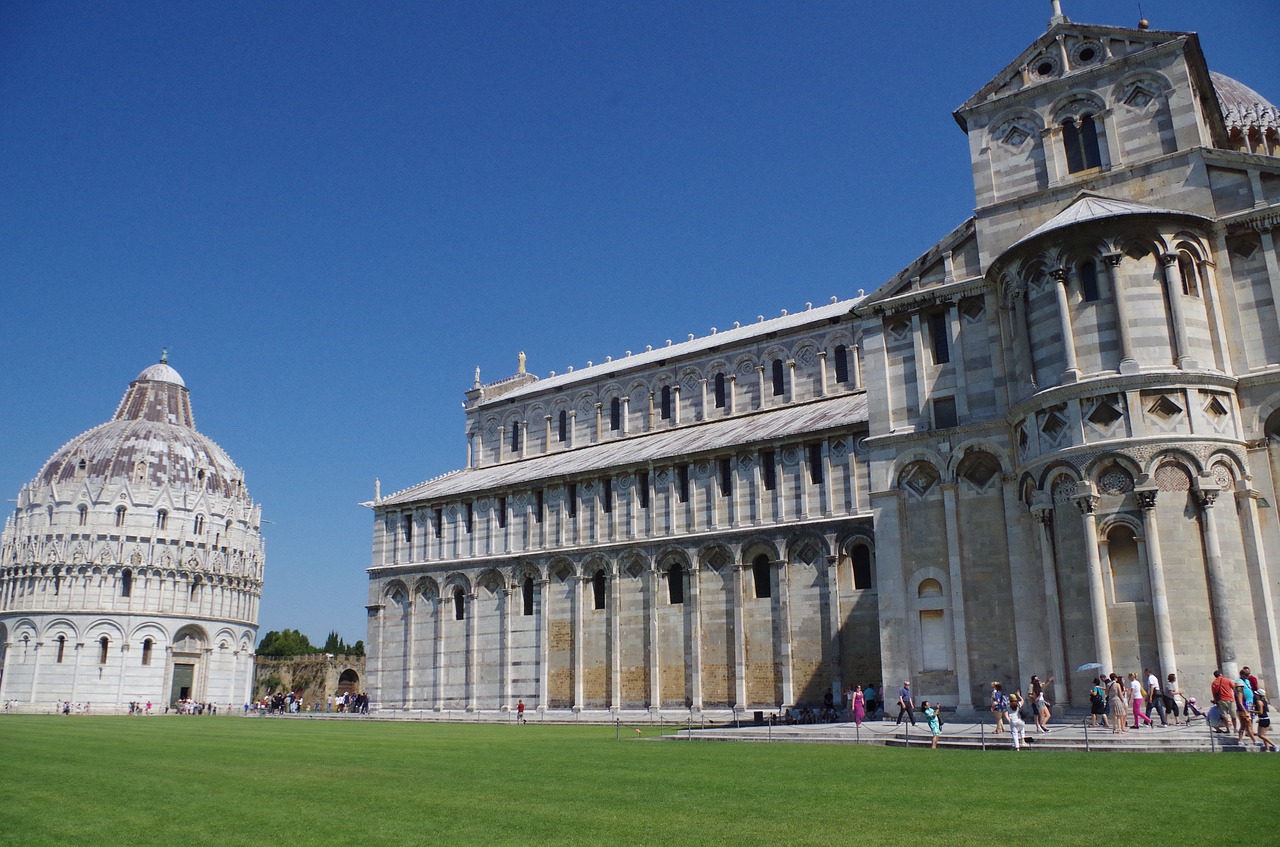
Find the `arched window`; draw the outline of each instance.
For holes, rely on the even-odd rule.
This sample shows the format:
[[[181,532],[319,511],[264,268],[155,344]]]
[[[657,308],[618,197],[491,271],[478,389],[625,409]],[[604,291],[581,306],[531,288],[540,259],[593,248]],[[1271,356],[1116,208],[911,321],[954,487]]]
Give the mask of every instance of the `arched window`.
[[[108,660],[109,650],[109,641],[108,637],[104,635],[99,640],[99,655],[98,664],[106,664]]]
[[[128,598],[131,596],[133,576],[132,571],[127,568],[122,571],[120,584],[121,588],[121,597]]]
[[[755,597],[761,599],[770,598],[772,594],[771,587],[771,564],[768,555],[761,554],[755,557],[752,564]]]
[[[522,584],[522,604],[523,608],[522,613],[525,616],[532,616],[534,612],[535,587],[534,580],[531,576],[526,576]]]
[[[782,396],[785,392],[785,377],[784,364],[782,359],[774,359],[772,363],[772,392],[773,396]]]
[[[513,421],[511,424],[510,437],[511,453],[518,453],[521,448],[521,427],[519,421]]]
[[[847,383],[849,379],[848,352],[846,345],[837,345],[834,350],[834,358],[835,380],[837,384]]]
[[[1093,115],[1085,114],[1078,119],[1070,117],[1062,122],[1063,143],[1069,172],[1075,173],[1101,166],[1099,143],[1096,124]]]
[[[944,592],[941,584],[937,579],[927,578],[920,582],[917,590],[919,617],[922,670],[942,670],[949,669],[951,665],[950,637],[947,631]]]
[[[141,664],[145,666],[151,665],[154,641],[152,639],[148,638],[143,641],[142,649]]]
[[[610,431],[619,431],[621,428],[621,402],[620,398],[614,397],[610,402]]]
[[[411,545],[413,540],[413,519],[412,515],[407,514],[402,516],[402,531],[403,539],[406,545]]]
[[[726,408],[727,404],[726,379],[724,373],[717,373],[714,379],[714,404],[715,408]]]
[[[1078,272],[1081,284],[1082,299],[1086,302],[1094,302],[1100,298],[1096,262],[1092,259],[1085,259],[1078,264]]]
[[[1183,251],[1178,254],[1178,266],[1181,279],[1182,291],[1184,295],[1199,297],[1199,288],[1195,261],[1189,253]]]
[[[597,570],[592,579],[593,597],[595,610],[601,610],[605,609],[606,588],[606,577],[603,570]]]
[[[66,638],[64,635],[59,635],[57,639],[57,644],[56,663],[63,664],[65,652]]]
[[[123,527],[125,524],[125,520],[127,512],[127,508],[123,505],[117,507],[115,511],[115,527]]]
[[[1139,603],[1147,601],[1147,576],[1141,563],[1135,534],[1129,526],[1120,525],[1111,529],[1107,535],[1107,557],[1109,561],[1113,602],[1118,603]]]
[[[668,569],[667,578],[670,604],[675,605],[684,604],[684,568],[679,563],[675,563]]]
[[[204,531],[204,516],[201,514],[197,514],[194,519],[194,534],[198,535],[202,535]]]
[[[872,588],[872,581],[870,548],[861,544],[853,548],[851,557],[852,567],[853,589],[858,590],[864,590]]]
[[[567,410],[561,410],[558,414],[558,436],[557,440],[562,443],[567,441],[568,433],[568,415]]]
[[[456,587],[453,592],[454,612],[455,620],[465,620],[465,595],[462,587]]]
[[[672,414],[672,394],[671,387],[665,385],[661,388],[660,397],[660,419],[665,420],[671,419]]]
[[[165,530],[167,527],[168,512],[164,509],[157,510],[156,523],[156,528],[160,530]]]
[[[78,508],[78,512],[79,526],[83,527],[87,525],[88,510],[87,506],[82,504]]]

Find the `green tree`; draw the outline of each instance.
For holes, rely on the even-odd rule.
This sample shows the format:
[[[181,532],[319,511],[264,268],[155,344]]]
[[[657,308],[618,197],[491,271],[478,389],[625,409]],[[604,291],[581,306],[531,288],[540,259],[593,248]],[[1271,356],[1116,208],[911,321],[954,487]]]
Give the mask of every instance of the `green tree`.
[[[258,656],[271,657],[285,657],[309,654],[319,652],[310,642],[306,636],[297,630],[286,629],[282,631],[269,631],[263,638],[255,652]]]

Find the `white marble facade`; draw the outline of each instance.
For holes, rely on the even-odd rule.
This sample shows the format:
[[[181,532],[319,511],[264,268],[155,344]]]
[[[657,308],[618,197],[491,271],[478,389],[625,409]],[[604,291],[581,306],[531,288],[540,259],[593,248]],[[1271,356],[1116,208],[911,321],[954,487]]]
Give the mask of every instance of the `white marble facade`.
[[[1107,670],[1177,672],[1188,686],[1205,684],[1212,670],[1248,664],[1263,679],[1276,680],[1280,473],[1280,171],[1277,109],[1243,84],[1209,72],[1195,34],[1076,24],[1056,12],[1047,30],[954,114],[970,143],[977,211],[875,292],[542,379],[524,372],[466,393],[467,467],[369,503],[376,517],[368,602],[371,694],[380,709],[551,709],[762,709],[812,704],[852,683],[912,681],[919,694],[963,709],[984,707],[990,680],[1024,685],[1031,672],[1058,678],[1057,699],[1085,706],[1091,661]]]
[[[259,509],[245,490],[243,473],[217,444],[195,430],[188,389],[179,374],[164,361],[143,370],[129,386],[112,420],[71,439],[18,494],[16,509],[6,521],[0,552],[0,698],[21,710],[48,710],[60,701],[90,704],[94,712],[122,711],[131,702],[151,702],[157,710],[182,698],[238,708],[250,697],[264,558]]]

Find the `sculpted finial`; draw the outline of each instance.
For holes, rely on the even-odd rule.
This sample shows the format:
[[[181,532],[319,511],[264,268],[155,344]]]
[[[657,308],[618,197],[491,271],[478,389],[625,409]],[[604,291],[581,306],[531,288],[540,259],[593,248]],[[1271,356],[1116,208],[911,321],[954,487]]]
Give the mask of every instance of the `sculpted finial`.
[[[526,374],[526,355],[522,350],[518,355],[518,374]]]
[[[481,386],[480,375],[480,367],[476,366],[474,374],[473,388],[478,388]]]
[[[168,348],[164,346],[159,360],[161,364],[167,364]]]

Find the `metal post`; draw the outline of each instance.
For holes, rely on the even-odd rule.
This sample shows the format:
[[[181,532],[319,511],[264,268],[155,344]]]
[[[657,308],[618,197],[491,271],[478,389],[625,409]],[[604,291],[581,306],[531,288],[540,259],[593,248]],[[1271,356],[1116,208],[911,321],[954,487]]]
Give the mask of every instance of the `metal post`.
[[[979,721],[980,733],[981,744],[981,748],[984,752],[986,750],[985,741],[985,722],[980,717]]]
[[[1084,738],[1085,742],[1086,752],[1090,752],[1091,750],[1090,746],[1089,733],[1088,731],[1090,726],[1088,722],[1083,723],[1084,729]]]
[[[616,718],[615,717],[616,736],[616,740],[620,740],[620,719]]]

